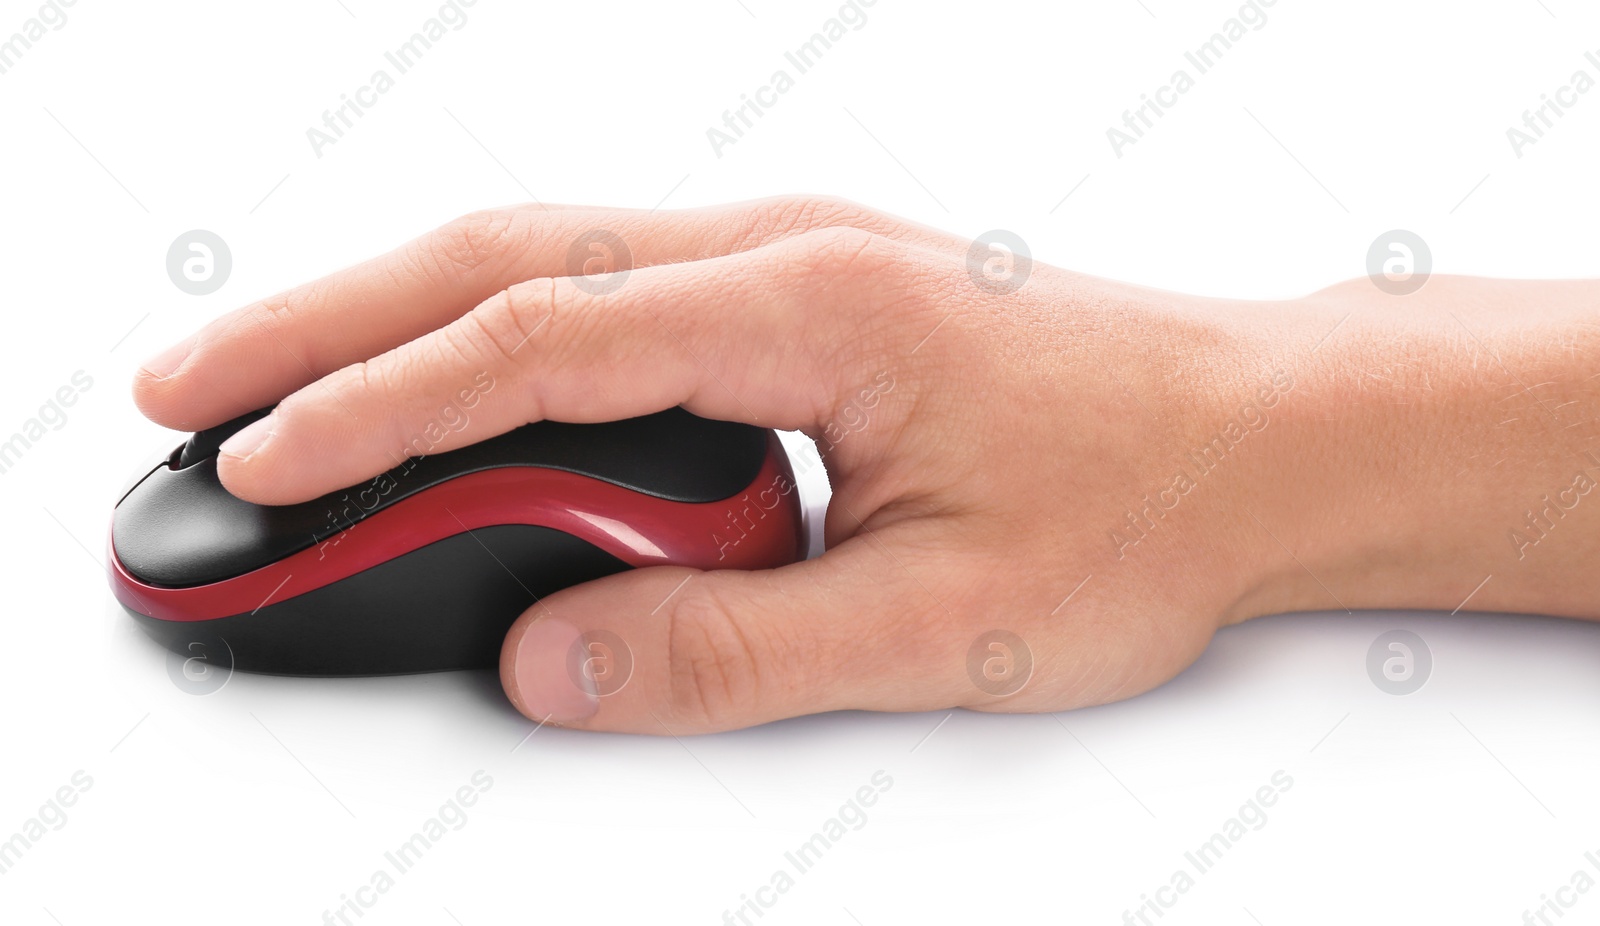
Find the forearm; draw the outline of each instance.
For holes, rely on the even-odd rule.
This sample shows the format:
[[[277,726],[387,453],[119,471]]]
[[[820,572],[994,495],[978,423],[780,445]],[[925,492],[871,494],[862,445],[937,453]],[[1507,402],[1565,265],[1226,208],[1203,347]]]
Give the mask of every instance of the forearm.
[[[1297,386],[1269,446],[1270,464],[1284,474],[1277,486],[1247,492],[1260,510],[1251,513],[1277,538],[1258,548],[1262,581],[1229,618],[1279,611],[1384,607],[1543,613],[1600,619],[1600,475],[1600,283],[1505,281],[1438,277],[1409,297],[1387,296],[1363,279],[1314,295],[1293,308],[1304,323],[1292,352]]]

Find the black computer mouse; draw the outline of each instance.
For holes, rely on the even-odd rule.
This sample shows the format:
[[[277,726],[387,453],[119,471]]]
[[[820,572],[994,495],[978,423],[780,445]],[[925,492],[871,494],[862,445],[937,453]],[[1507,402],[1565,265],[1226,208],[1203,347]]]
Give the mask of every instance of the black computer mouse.
[[[139,625],[174,652],[243,670],[274,674],[332,676],[392,674],[496,666],[504,633],[535,600],[557,590],[634,567],[672,563],[700,568],[773,568],[804,558],[806,541],[793,472],[776,433],[750,425],[703,419],[677,408],[619,422],[591,424],[536,422],[468,447],[408,460],[371,481],[302,504],[263,507],[232,496],[218,480],[216,455],[223,440],[268,412],[266,408],[196,434],[137,482],[114,506],[109,555],[112,592]]]

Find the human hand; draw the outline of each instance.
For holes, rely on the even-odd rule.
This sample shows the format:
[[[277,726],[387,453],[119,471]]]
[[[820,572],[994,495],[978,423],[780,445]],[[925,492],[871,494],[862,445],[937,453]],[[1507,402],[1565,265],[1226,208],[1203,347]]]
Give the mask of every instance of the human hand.
[[[576,727],[654,733],[722,730],[831,709],[1042,711],[1106,702],[1155,687],[1193,661],[1219,625],[1277,609],[1334,605],[1301,572],[1342,569],[1332,553],[1308,567],[1303,523],[1310,486],[1366,486],[1346,457],[1332,451],[1325,419],[1361,386],[1348,352],[1322,346],[1353,312],[1382,314],[1331,292],[1290,304],[1225,302],[1144,290],[978,250],[965,241],[839,201],[798,198],[672,213],[533,206],[472,214],[387,255],[227,315],[146,366],[135,382],[137,404],[157,423],[192,431],[281,400],[274,414],[228,441],[218,461],[221,480],[238,496],[267,505],[303,501],[385,471],[460,390],[487,372],[494,384],[461,430],[445,432],[433,449],[446,451],[542,418],[578,422],[620,419],[678,405],[703,416],[804,431],[817,442],[833,483],[821,558],[762,573],[651,567],[550,595],[518,620],[504,646],[501,675],[514,704],[530,718]],[[632,653],[632,678],[603,697],[565,671],[570,647],[596,630],[617,635]],[[624,244],[626,277],[582,277],[570,247],[601,239]]]

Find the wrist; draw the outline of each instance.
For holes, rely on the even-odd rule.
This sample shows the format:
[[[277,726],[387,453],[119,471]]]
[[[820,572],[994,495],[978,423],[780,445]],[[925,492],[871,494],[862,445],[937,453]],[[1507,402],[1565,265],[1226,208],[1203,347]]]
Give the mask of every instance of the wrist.
[[[1257,581],[1227,617],[1232,620],[1281,611],[1374,608],[1521,611],[1579,616],[1600,616],[1600,587],[1592,567],[1600,546],[1600,440],[1600,384],[1592,358],[1600,357],[1593,286],[1437,277],[1410,297],[1387,296],[1362,279],[1312,295],[1292,307],[1299,322],[1286,363],[1297,385],[1280,412],[1263,463],[1269,470],[1248,493],[1240,529],[1261,531],[1254,549]]]

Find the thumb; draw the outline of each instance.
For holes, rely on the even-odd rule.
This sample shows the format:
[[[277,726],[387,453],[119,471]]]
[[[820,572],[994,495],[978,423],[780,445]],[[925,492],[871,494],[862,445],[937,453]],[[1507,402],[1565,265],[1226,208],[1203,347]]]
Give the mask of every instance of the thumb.
[[[514,705],[532,720],[585,729],[677,735],[734,729],[792,716],[838,709],[921,710],[952,704],[964,697],[958,660],[942,660],[957,669],[944,678],[902,659],[922,613],[935,604],[915,598],[922,593],[882,571],[857,537],[817,559],[769,571],[703,571],[671,566],[647,568],[612,576],[553,594],[522,615],[508,634],[501,656],[501,679]]]

